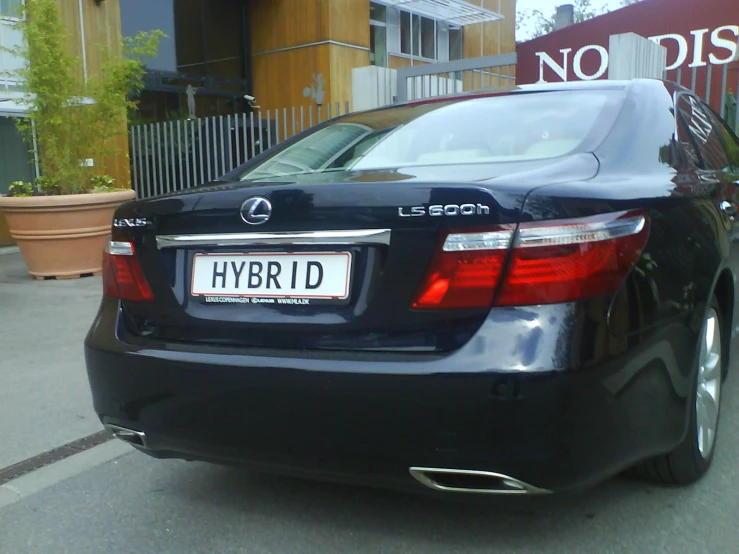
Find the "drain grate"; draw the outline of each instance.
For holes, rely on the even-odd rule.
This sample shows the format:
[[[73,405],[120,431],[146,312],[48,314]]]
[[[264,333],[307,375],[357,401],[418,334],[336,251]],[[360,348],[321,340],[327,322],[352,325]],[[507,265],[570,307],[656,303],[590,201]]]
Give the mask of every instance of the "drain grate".
[[[109,441],[114,437],[108,432],[103,430],[93,434],[71,442],[64,445],[27,459],[7,467],[0,469],[0,485],[7,483],[20,477],[94,447]]]

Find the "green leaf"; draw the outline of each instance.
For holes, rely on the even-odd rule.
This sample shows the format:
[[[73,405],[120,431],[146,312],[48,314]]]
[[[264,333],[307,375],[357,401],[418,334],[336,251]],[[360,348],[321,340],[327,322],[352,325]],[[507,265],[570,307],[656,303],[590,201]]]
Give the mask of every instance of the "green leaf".
[[[12,52],[28,61],[15,75],[25,82],[28,117],[17,120],[17,126],[32,153],[37,143],[42,177],[36,182],[38,194],[71,194],[84,193],[102,186],[113,186],[103,177],[94,177],[95,167],[88,167],[82,160],[93,159],[98,166],[107,156],[122,154],[116,147],[116,139],[127,132],[127,112],[136,104],[128,95],[144,88],[145,58],[156,55],[160,41],[165,35],[160,31],[142,33],[122,41],[119,50],[101,46],[101,72],[84,80],[82,59],[72,54],[69,47],[71,36],[65,27],[60,13],[58,0],[34,0],[25,4],[21,20],[16,24],[23,35],[23,44]]]

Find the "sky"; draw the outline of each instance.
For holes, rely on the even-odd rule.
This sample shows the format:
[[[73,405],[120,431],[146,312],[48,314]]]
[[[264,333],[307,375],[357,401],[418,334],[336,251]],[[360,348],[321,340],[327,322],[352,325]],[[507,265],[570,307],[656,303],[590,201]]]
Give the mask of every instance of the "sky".
[[[517,0],[517,10],[521,11],[523,10],[530,11],[536,9],[540,10],[546,14],[554,14],[557,6],[569,3],[573,3],[569,0]],[[592,0],[591,3],[596,10],[600,10],[604,6],[612,10],[620,7],[620,0]],[[534,29],[533,25],[524,25],[517,33],[517,41],[525,40],[529,38]]]

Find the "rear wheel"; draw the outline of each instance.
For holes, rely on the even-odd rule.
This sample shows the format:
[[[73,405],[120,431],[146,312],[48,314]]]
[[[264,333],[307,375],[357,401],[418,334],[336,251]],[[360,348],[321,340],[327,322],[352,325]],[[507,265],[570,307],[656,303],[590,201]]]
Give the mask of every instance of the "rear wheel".
[[[648,460],[638,465],[633,472],[640,477],[662,484],[686,485],[698,481],[708,470],[713,460],[719,423],[721,392],[723,377],[724,357],[723,341],[724,335],[720,306],[714,297],[703,322],[698,363],[690,407],[690,423],[689,430],[683,442],[672,452]]]

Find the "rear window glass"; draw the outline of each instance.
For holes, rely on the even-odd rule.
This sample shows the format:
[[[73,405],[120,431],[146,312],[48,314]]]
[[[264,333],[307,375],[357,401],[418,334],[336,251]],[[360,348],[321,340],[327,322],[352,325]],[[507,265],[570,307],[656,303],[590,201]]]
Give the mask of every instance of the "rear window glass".
[[[343,117],[295,142],[241,175],[242,181],[318,172],[349,170],[369,170],[432,165],[490,163],[542,160],[585,150],[595,133],[603,133],[603,117],[622,96],[622,90],[591,90],[517,94],[400,107]]]

